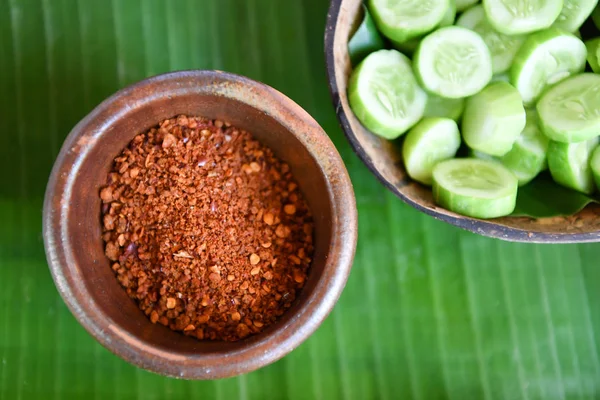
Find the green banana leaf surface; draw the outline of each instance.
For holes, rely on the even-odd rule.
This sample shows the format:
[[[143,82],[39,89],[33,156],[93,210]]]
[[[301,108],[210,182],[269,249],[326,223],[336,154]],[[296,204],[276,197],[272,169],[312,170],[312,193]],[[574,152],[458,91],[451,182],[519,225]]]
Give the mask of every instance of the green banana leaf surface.
[[[324,62],[323,37],[328,1],[319,0],[0,0],[0,289],[0,399],[164,399],[168,398],[239,399],[600,399],[600,245],[531,245],[507,243],[470,234],[417,212],[386,191],[356,157],[343,136],[330,101]],[[97,104],[123,86],[155,74],[182,69],[218,69],[242,74],[269,84],[295,100],[317,119],[338,147],[353,180],[359,213],[359,242],[352,274],[336,309],[314,335],[284,359],[258,371],[232,379],[198,382],[165,378],[134,367],[103,348],[75,320],[56,291],[45,261],[41,228],[42,199],[51,166],[68,131]]]

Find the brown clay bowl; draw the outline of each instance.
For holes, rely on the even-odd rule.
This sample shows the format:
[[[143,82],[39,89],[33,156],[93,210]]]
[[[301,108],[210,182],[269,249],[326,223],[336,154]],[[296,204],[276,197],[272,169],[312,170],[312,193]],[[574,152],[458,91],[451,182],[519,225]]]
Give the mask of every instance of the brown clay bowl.
[[[328,15],[325,36],[325,53],[330,90],[338,118],[348,140],[356,153],[371,171],[388,189],[405,202],[422,212],[453,225],[486,236],[520,242],[560,243],[571,242],[600,242],[600,206],[595,204],[589,206],[574,216],[536,219],[519,217],[508,217],[486,220],[471,218],[453,213],[434,204],[430,189],[411,180],[407,175],[403,165],[400,148],[392,142],[379,138],[364,128],[354,115],[349,105],[347,95],[347,84],[352,68],[347,48],[347,42],[361,21],[363,0],[332,0]]]
[[[288,98],[271,88],[243,77],[216,71],[188,71],[166,74],[148,79],[121,90],[98,106],[75,127],[65,141],[51,174],[44,203],[44,240],[49,266],[57,288],[73,314],[88,332],[113,353],[138,366],[163,375],[189,379],[208,379],[228,377],[248,372],[276,361],[291,351],[312,334],[331,311],[342,291],[350,271],[357,239],[357,218],[355,200],[349,176],[335,147],[315,120]],[[315,252],[308,279],[296,302],[279,321],[258,335],[234,343],[201,341],[175,332],[159,324],[153,325],[120,286],[104,254],[101,236],[99,188],[105,181],[113,159],[137,133],[148,129],[164,119],[180,114],[197,115],[229,121],[234,125],[247,130],[289,164],[307,200],[315,218]]]

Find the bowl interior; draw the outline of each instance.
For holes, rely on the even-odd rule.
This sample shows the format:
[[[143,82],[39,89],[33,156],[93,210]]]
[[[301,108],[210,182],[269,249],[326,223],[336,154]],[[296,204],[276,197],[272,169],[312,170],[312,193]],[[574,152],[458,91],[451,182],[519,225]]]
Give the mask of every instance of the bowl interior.
[[[235,98],[237,91],[233,82],[216,83],[196,77],[193,81],[175,84],[167,79],[130,88],[103,103],[74,129],[64,146],[72,146],[59,159],[55,175],[57,191],[50,207],[60,211],[62,245],[66,256],[59,274],[67,280],[62,284],[57,280],[57,286],[70,286],[74,299],[67,299],[76,314],[109,331],[109,336],[115,335],[137,349],[133,352],[120,346],[111,346],[109,337],[99,338],[118,354],[123,349],[126,358],[155,370],[167,368],[149,366],[147,361],[136,360],[140,353],[150,349],[152,355],[163,353],[181,365],[193,359],[206,360],[206,377],[234,375],[244,370],[232,355],[229,365],[218,357],[267,345],[273,347],[295,335],[299,329],[314,330],[320,321],[312,321],[311,313],[325,318],[313,309],[338,277],[340,271],[334,271],[332,263],[337,258],[331,254],[337,222],[332,205],[333,192],[323,168],[307,148],[305,143],[315,139],[311,136],[289,130],[321,128],[311,119],[315,126],[309,126],[297,115],[283,122],[269,113],[280,115],[277,110],[266,110],[251,103],[265,94],[271,96],[279,93],[252,93],[242,101]],[[152,324],[118,283],[105,255],[101,236],[99,188],[104,185],[113,160],[135,135],[148,129],[162,120],[180,114],[194,115],[221,119],[250,132],[260,141],[272,149],[277,156],[289,164],[309,205],[315,219],[315,252],[306,284],[293,306],[273,325],[258,335],[234,343],[202,341],[174,332],[159,324]],[[160,372],[175,375],[190,374],[174,367]],[[267,358],[282,356],[293,348],[274,350]],[[211,374],[210,365],[222,363],[223,370]],[[285,98],[281,96],[281,107],[291,107]],[[102,336],[104,332],[92,331],[95,337]],[[255,354],[258,363],[265,354]]]
[[[332,95],[341,124],[354,150],[370,169],[392,192],[405,201],[423,212],[460,227],[483,235],[515,241],[548,242],[567,242],[596,241],[600,240],[600,205],[590,205],[575,216],[536,219],[519,217],[505,217],[486,221],[459,215],[436,206],[433,201],[430,188],[412,181],[407,175],[403,165],[399,143],[382,139],[369,132],[354,115],[349,105],[347,95],[347,85],[352,69],[347,46],[348,41],[362,18],[362,0],[332,0],[328,21],[326,36],[326,47],[327,65]]]

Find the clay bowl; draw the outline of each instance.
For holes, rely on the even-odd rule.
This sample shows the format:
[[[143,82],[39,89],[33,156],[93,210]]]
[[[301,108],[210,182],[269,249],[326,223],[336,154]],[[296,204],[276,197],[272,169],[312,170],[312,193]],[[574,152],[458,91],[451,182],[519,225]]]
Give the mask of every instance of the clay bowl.
[[[352,69],[347,49],[348,41],[362,19],[362,0],[331,0],[325,35],[325,51],[330,90],[338,118],[349,142],[359,157],[379,180],[400,199],[426,214],[456,226],[482,235],[512,241],[523,242],[563,243],[568,242],[593,242],[600,241],[600,205],[590,205],[576,215],[567,217],[535,219],[529,218],[508,217],[486,220],[471,218],[456,214],[434,205],[430,188],[421,185],[413,181],[407,176],[402,161],[400,148],[397,144],[377,137],[364,128],[354,115],[349,105],[347,95],[347,82]]]
[[[87,331],[109,350],[131,363],[159,374],[186,379],[208,379],[228,377],[248,372],[274,362],[290,352],[313,333],[330,312],[342,292],[351,268],[357,237],[357,218],[354,194],[347,172],[338,153],[326,134],[312,117],[288,98],[271,88],[243,77],[216,71],[185,71],[153,77],[121,90],[98,106],[75,127],[67,138],[56,161],[47,188],[44,206],[44,241],[50,269],[59,292],[74,315]],[[101,237],[99,188],[104,183],[113,159],[138,132],[144,131],[165,119],[179,114],[197,115],[224,120],[249,131],[290,165],[315,217],[315,252],[308,279],[296,302],[279,321],[260,334],[235,343],[201,341],[175,332],[159,324],[153,325],[127,295],[117,281],[104,254]]]

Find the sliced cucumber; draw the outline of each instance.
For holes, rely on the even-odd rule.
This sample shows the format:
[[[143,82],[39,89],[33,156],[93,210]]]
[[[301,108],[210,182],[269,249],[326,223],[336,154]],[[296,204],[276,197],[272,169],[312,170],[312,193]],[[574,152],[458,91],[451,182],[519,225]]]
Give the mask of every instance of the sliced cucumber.
[[[550,86],[571,75],[584,71],[587,53],[584,43],[573,35],[554,28],[550,28],[530,35],[517,53],[510,71],[511,82],[519,91],[526,105],[530,105],[536,102],[541,93]]]
[[[352,64],[356,65],[370,53],[384,48],[385,44],[383,38],[379,33],[371,16],[367,8],[363,5],[363,10],[364,16],[362,21],[355,33],[352,36],[348,43],[348,52],[351,58]]]
[[[407,57],[395,50],[379,50],[366,57],[353,72],[348,83],[349,102],[352,109],[363,125],[374,133],[388,139],[396,138],[404,133],[420,120],[423,115],[427,99],[427,95],[419,86],[413,74],[410,61]]]
[[[591,40],[585,42],[586,47],[587,51],[587,61],[591,68],[594,73],[600,73],[600,38],[595,39]]]
[[[514,144],[511,150],[506,154],[498,159],[499,161],[516,175],[519,181],[519,187],[527,184],[547,167],[546,156],[549,140],[540,130],[538,126],[538,118],[537,113],[533,110],[526,110],[527,122],[523,131]]]
[[[509,170],[499,163],[487,160],[470,159],[455,159],[439,162],[433,170],[433,196],[435,202],[451,211],[464,215],[479,218],[495,218],[510,214],[515,207],[518,184],[517,178]]]
[[[510,77],[508,74],[504,73],[502,74],[494,75],[492,78],[491,82],[498,82],[500,81],[510,83]]]
[[[414,61],[414,66],[417,77],[424,88],[430,92],[443,97],[452,98],[461,98],[470,96],[478,92],[488,84],[492,76],[491,56],[486,44],[478,34],[466,28],[453,26],[439,29],[424,38],[415,54]]]
[[[400,51],[407,56],[411,57],[417,49],[423,37],[421,36],[414,38],[410,39],[403,42],[397,42],[392,40],[391,43],[394,48]]]
[[[578,142],[588,140],[600,134],[600,76],[592,73],[584,73],[564,80],[544,93],[537,105],[542,132],[551,140],[568,143]]]
[[[598,3],[598,0],[564,0],[564,4],[561,12],[553,26],[568,32],[573,32],[577,31],[591,14]]]
[[[558,184],[584,193],[590,194],[594,192],[595,188],[594,180],[590,163],[592,152],[598,145],[598,137],[586,141],[573,143],[550,142],[548,149],[548,162],[550,171],[553,178]]]
[[[391,40],[392,46],[404,54],[408,56],[412,56],[416,50],[424,36],[423,35],[401,42]],[[450,5],[448,8],[444,17],[438,26],[439,27],[443,27],[453,25],[456,17],[456,8],[454,0],[450,0]]]
[[[517,35],[510,36],[499,33],[487,20],[484,9],[482,5],[476,5],[463,13],[457,21],[457,25],[470,29],[480,34],[487,45],[490,51],[492,58],[492,72],[495,74],[503,73],[509,69],[517,52],[525,40],[525,36]]]
[[[449,0],[397,0],[393,1],[385,0],[369,0],[368,5],[372,15],[380,31],[390,39],[400,43],[412,38],[417,37],[433,30],[443,19],[449,6]]]
[[[539,30],[550,27],[561,13],[563,5],[563,0],[483,0],[483,5],[488,19],[497,31],[509,35],[523,34]]]
[[[479,0],[456,0],[456,7],[458,12],[462,12],[479,2]]]
[[[547,168],[547,160],[546,153],[549,141],[547,137],[541,133],[537,124],[537,113],[532,110],[526,110],[527,116],[527,123],[525,128],[509,152],[503,156],[499,157],[495,157],[485,153],[470,149],[469,154],[471,157],[499,162],[509,169],[518,178],[519,186],[523,186],[531,181],[541,172]]]
[[[600,189],[600,146],[598,146],[593,150],[590,161],[590,165],[596,186],[597,189]]]
[[[469,149],[468,153],[469,157],[488,161],[500,162],[498,158],[498,157],[493,156],[476,150],[470,149]]]
[[[455,0],[449,0],[449,5],[444,16],[440,22],[438,26],[439,28],[454,25],[457,13],[456,3]]]
[[[454,157],[461,143],[460,135],[457,124],[454,120],[446,118],[424,118],[408,132],[403,145],[403,156],[406,170],[409,176],[413,179],[427,185],[431,185],[432,181],[432,171],[435,165],[439,162]]]
[[[424,117],[434,117],[449,118],[455,121],[459,121],[464,111],[465,101],[464,99],[449,99],[437,96],[429,93],[424,114]]]
[[[597,6],[593,12],[592,13],[591,17],[594,24],[597,29],[600,29],[600,6]]]
[[[526,114],[520,96],[516,89],[506,82],[495,82],[467,100],[462,121],[462,131],[464,140],[470,148],[492,155],[501,156],[509,152],[526,125]]]

